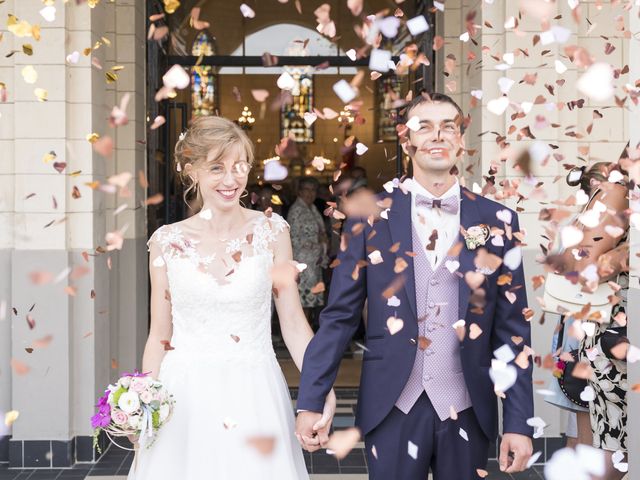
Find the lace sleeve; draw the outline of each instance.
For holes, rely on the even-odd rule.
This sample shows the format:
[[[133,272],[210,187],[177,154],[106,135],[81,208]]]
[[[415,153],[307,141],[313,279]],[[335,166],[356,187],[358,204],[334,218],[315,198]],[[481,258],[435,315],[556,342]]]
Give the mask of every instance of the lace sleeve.
[[[254,236],[253,245],[257,252],[264,252],[270,250],[269,245],[277,239],[277,236],[289,228],[289,224],[285,221],[283,217],[273,212],[270,217],[265,216],[259,220],[254,231]]]
[[[163,245],[165,236],[165,232],[166,226],[163,225],[153,232],[153,233],[147,242],[147,249],[150,253],[152,243],[160,247],[161,250],[163,250]]]
[[[280,215],[276,213],[272,213],[270,220],[272,233],[273,232],[275,236],[290,228],[290,226],[286,220]]]
[[[151,248],[152,244],[156,245],[160,250],[160,255],[149,259],[150,263],[157,267],[161,267],[165,265],[167,260],[167,247],[170,241],[167,225],[163,225],[156,230],[151,236],[147,242],[147,246],[148,252],[151,252]]]

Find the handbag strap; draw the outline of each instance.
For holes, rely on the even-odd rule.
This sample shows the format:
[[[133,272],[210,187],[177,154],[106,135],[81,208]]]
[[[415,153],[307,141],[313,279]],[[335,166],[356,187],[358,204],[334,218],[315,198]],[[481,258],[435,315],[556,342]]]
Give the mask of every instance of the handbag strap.
[[[558,336],[556,352],[558,349],[562,349],[564,336],[565,325],[565,315],[561,315],[560,320],[560,329],[558,333]]]

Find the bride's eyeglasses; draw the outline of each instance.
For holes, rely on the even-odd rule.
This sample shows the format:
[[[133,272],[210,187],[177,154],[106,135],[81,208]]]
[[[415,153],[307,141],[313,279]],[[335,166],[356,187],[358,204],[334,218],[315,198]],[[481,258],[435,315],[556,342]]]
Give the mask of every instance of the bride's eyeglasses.
[[[231,173],[235,178],[240,179],[247,177],[251,167],[249,163],[245,161],[240,161],[233,164],[231,168]],[[213,163],[208,169],[208,171],[214,180],[220,180],[224,178],[227,172],[225,166],[221,163]]]

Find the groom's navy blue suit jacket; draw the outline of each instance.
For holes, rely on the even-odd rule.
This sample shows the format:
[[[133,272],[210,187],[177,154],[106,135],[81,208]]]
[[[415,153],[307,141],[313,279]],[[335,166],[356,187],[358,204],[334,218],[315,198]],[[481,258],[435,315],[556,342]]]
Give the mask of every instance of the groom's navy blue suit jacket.
[[[387,218],[378,220],[372,226],[360,219],[347,219],[343,230],[348,242],[346,249],[338,254],[339,264],[334,268],[327,305],[320,315],[320,328],[305,351],[297,409],[321,412],[325,398],[334,383],[342,356],[359,324],[364,303],[368,298],[368,313],[366,333],[366,349],[364,353],[356,421],[363,434],[370,432],[390,413],[409,378],[416,354],[418,332],[414,270],[411,213],[411,195],[397,188],[390,194],[379,197],[393,199]],[[465,380],[479,424],[489,439],[494,439],[497,433],[498,416],[497,399],[489,373],[494,350],[507,343],[517,355],[525,344],[530,346],[530,325],[523,315],[527,302],[522,264],[512,271],[503,264],[492,274],[488,275],[480,288],[485,290],[484,306],[478,309],[475,295],[462,277],[459,282],[459,319],[465,319],[467,331],[460,350]],[[506,397],[503,401],[503,432],[531,435],[533,430],[525,422],[533,416],[532,364],[525,370],[517,366],[518,376],[516,383],[505,392]],[[460,223],[466,229],[479,224],[505,229],[505,224],[495,216],[505,206],[461,188]],[[459,274],[476,270],[474,260],[481,247],[502,258],[507,251],[518,245],[518,239],[504,235],[504,246],[496,246],[489,242],[475,250],[469,250],[460,234]],[[387,327],[387,320],[391,316],[403,319],[404,327],[392,336]],[[372,265],[367,256],[376,249],[382,254],[383,262]],[[469,325],[476,323],[483,333],[473,340],[469,337]],[[401,303],[398,307],[387,306],[387,297],[392,290]],[[393,271],[398,258],[404,259],[409,266],[398,274]],[[497,280],[501,274],[512,274],[511,283],[499,286]],[[519,231],[517,215],[512,211],[512,231]],[[516,295],[513,304],[505,295],[509,290]]]

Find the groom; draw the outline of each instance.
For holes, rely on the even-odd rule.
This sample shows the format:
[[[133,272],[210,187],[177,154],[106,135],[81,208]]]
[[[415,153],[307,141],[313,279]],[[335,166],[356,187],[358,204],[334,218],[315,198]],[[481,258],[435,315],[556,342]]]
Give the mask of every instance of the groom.
[[[328,304],[319,317],[320,328],[305,352],[299,392],[296,432],[310,452],[325,444],[326,432],[313,432],[313,425],[320,419],[326,397],[335,380],[342,355],[359,324],[364,303],[368,299],[368,319],[356,423],[364,435],[370,478],[377,480],[425,480],[430,469],[436,479],[481,479],[487,462],[489,442],[496,438],[498,422],[497,395],[503,398],[503,430],[499,459],[501,469],[511,473],[523,470],[532,451],[531,430],[526,421],[533,416],[531,365],[523,369],[500,353],[518,354],[530,341],[530,326],[523,314],[527,304],[518,238],[513,234],[519,231],[517,214],[460,186],[456,173],[465,147],[463,117],[460,107],[446,94],[421,94],[406,107],[406,119],[418,123],[409,130],[403,148],[412,160],[413,178],[392,193],[381,197],[392,204],[386,215],[371,225],[364,219],[347,219],[343,231],[343,247],[333,274]],[[501,359],[511,364],[495,365],[498,376],[517,371],[513,385],[498,393],[489,375],[495,350]],[[502,261],[509,252],[507,264]]]

